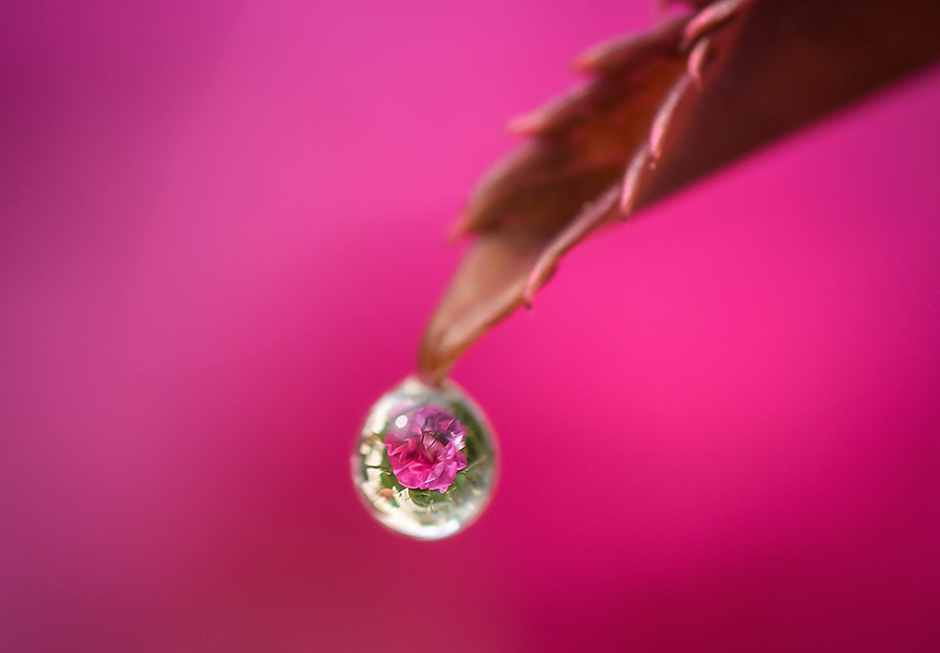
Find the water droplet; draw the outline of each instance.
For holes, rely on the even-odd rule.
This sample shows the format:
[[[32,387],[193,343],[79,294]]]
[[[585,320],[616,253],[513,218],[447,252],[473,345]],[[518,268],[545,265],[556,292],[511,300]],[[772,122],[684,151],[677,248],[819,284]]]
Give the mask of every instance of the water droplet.
[[[375,404],[367,417],[352,457],[352,474],[356,490],[374,517],[392,530],[420,539],[440,539],[454,534],[474,521],[487,504],[497,473],[497,451],[493,432],[481,410],[457,385],[446,380],[440,388],[432,386],[415,377],[409,377]]]

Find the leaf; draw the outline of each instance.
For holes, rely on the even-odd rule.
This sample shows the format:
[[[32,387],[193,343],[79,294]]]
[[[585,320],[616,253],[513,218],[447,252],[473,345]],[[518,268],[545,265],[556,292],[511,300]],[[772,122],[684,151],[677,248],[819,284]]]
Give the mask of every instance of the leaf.
[[[533,138],[486,174],[471,196],[454,233],[476,237],[427,327],[419,355],[419,372],[439,381],[464,351],[517,308],[528,303],[551,276],[562,256],[590,233],[606,223],[627,216],[721,166],[881,86],[940,58],[940,2],[925,0],[725,0],[710,3],[695,0],[692,14],[663,22],[646,32],[597,46],[576,59],[575,68],[595,78],[539,110],[510,122],[510,131]]]

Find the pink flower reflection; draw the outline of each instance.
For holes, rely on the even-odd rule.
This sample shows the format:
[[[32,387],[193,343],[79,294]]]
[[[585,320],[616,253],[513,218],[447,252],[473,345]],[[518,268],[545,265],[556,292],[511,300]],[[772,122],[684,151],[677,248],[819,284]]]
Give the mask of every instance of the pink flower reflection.
[[[465,445],[466,430],[457,418],[439,407],[423,406],[399,417],[385,439],[389,460],[394,474],[403,486],[412,489],[436,489],[443,493],[454,482],[457,472],[467,466],[466,456],[461,452]]]

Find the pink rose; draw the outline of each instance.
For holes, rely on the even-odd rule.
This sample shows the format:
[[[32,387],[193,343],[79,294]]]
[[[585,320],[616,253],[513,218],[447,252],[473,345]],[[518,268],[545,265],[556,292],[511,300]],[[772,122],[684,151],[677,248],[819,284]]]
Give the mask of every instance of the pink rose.
[[[403,486],[412,489],[436,489],[443,493],[454,482],[457,472],[467,466],[466,456],[461,452],[465,445],[466,430],[456,417],[438,407],[432,406],[423,406],[397,417],[385,440],[388,456],[394,474]]]

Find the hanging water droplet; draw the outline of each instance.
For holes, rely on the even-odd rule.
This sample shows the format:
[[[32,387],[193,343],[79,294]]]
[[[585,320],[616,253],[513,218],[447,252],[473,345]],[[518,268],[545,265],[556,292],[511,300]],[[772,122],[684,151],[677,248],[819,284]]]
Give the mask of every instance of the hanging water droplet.
[[[415,377],[409,377],[375,404],[367,417],[352,457],[352,476],[357,491],[372,514],[384,525],[398,532],[421,539],[438,539],[450,536],[473,522],[485,507],[494,484],[497,468],[495,440],[491,428],[482,412],[464,392],[450,381],[437,388]]]

